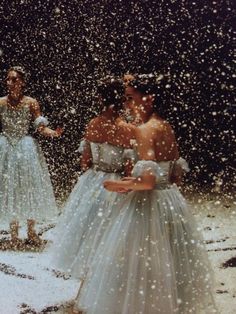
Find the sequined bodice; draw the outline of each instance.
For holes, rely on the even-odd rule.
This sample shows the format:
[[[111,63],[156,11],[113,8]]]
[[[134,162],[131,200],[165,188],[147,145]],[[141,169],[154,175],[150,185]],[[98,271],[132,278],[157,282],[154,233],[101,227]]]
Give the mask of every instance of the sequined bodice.
[[[28,134],[28,132],[31,120],[31,114],[28,106],[22,106],[21,108],[15,109],[10,108],[6,105],[4,105],[3,107],[2,105],[0,112],[0,116],[2,127],[2,134],[8,138],[9,142],[13,145],[14,145],[23,137]]]
[[[92,153],[93,165],[97,166],[100,169],[104,171],[114,172],[117,171],[122,171],[123,167],[123,155],[124,149],[121,147],[114,146],[110,144],[104,143],[98,143],[90,142],[91,151]]]

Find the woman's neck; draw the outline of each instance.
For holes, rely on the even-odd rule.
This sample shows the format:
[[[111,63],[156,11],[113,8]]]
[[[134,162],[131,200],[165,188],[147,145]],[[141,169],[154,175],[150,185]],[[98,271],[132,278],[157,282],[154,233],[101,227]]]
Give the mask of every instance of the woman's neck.
[[[158,117],[156,113],[150,112],[152,113],[145,112],[140,110],[140,111],[137,112],[135,116],[135,122],[137,125],[146,123],[153,117]]]
[[[19,92],[21,93],[9,93],[7,97],[8,98],[8,102],[12,105],[18,105],[22,100],[24,96],[23,93]]]

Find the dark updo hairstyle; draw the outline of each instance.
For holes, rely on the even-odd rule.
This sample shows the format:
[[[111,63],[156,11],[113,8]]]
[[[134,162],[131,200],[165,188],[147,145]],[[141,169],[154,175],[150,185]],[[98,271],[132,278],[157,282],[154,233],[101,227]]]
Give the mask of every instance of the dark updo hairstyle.
[[[108,107],[112,105],[113,105],[115,110],[117,111],[121,110],[123,106],[124,88],[124,84],[122,80],[115,77],[109,76],[107,76],[99,81],[98,83],[97,90],[99,95],[101,96],[104,107]]]
[[[151,73],[153,74],[137,74],[133,75],[134,79],[129,81],[128,85],[138,90],[141,94],[146,95],[151,95],[154,97],[153,106],[153,112],[157,112],[160,116],[164,118],[166,115],[168,108],[167,97],[168,91],[170,87],[170,80],[168,76],[167,75],[159,74]]]
[[[23,81],[26,82],[27,78],[27,73],[25,69],[23,68],[25,67],[19,66],[13,66],[9,68],[8,73],[11,71],[14,71],[18,73]]]

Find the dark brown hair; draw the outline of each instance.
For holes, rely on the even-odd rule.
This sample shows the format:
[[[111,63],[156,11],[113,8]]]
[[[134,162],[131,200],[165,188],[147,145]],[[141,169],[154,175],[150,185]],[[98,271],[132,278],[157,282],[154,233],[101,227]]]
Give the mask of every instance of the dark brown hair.
[[[27,74],[25,69],[21,66],[13,66],[9,68],[8,73],[11,71],[14,71],[18,73],[23,81],[25,82],[27,78]]]
[[[128,85],[134,88],[144,95],[152,95],[154,98],[153,107],[153,111],[155,111],[161,116],[164,118],[166,115],[168,105],[167,94],[168,96],[168,91],[170,87],[170,79],[167,75],[159,74],[155,74],[157,73],[153,74],[135,74],[133,75],[134,79],[129,81]]]
[[[97,90],[99,95],[101,96],[103,104],[106,107],[110,107],[108,106],[114,105],[115,110],[119,111],[123,106],[124,88],[124,84],[122,80],[118,78],[109,76],[110,77],[106,77],[98,82]]]

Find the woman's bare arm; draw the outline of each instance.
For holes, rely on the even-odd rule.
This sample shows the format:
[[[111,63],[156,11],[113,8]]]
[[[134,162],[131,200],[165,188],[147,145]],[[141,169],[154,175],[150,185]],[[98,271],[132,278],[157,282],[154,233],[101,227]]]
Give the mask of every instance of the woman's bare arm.
[[[108,180],[104,181],[103,185],[107,190],[112,191],[119,192],[120,190],[124,190],[128,191],[132,190],[134,191],[147,190],[151,190],[155,187],[156,181],[156,177],[152,174],[149,172],[145,172],[147,173],[143,173],[140,177],[127,178],[127,180],[116,180],[118,181],[112,180]]]
[[[63,131],[62,128],[58,128],[55,130],[52,129],[48,127],[44,124],[43,123],[39,123],[39,124],[37,127],[37,131],[42,135],[48,137],[60,137]],[[37,101],[35,100],[33,100],[30,105],[30,111],[34,120],[34,122],[37,118],[41,117],[41,112],[40,107]]]

